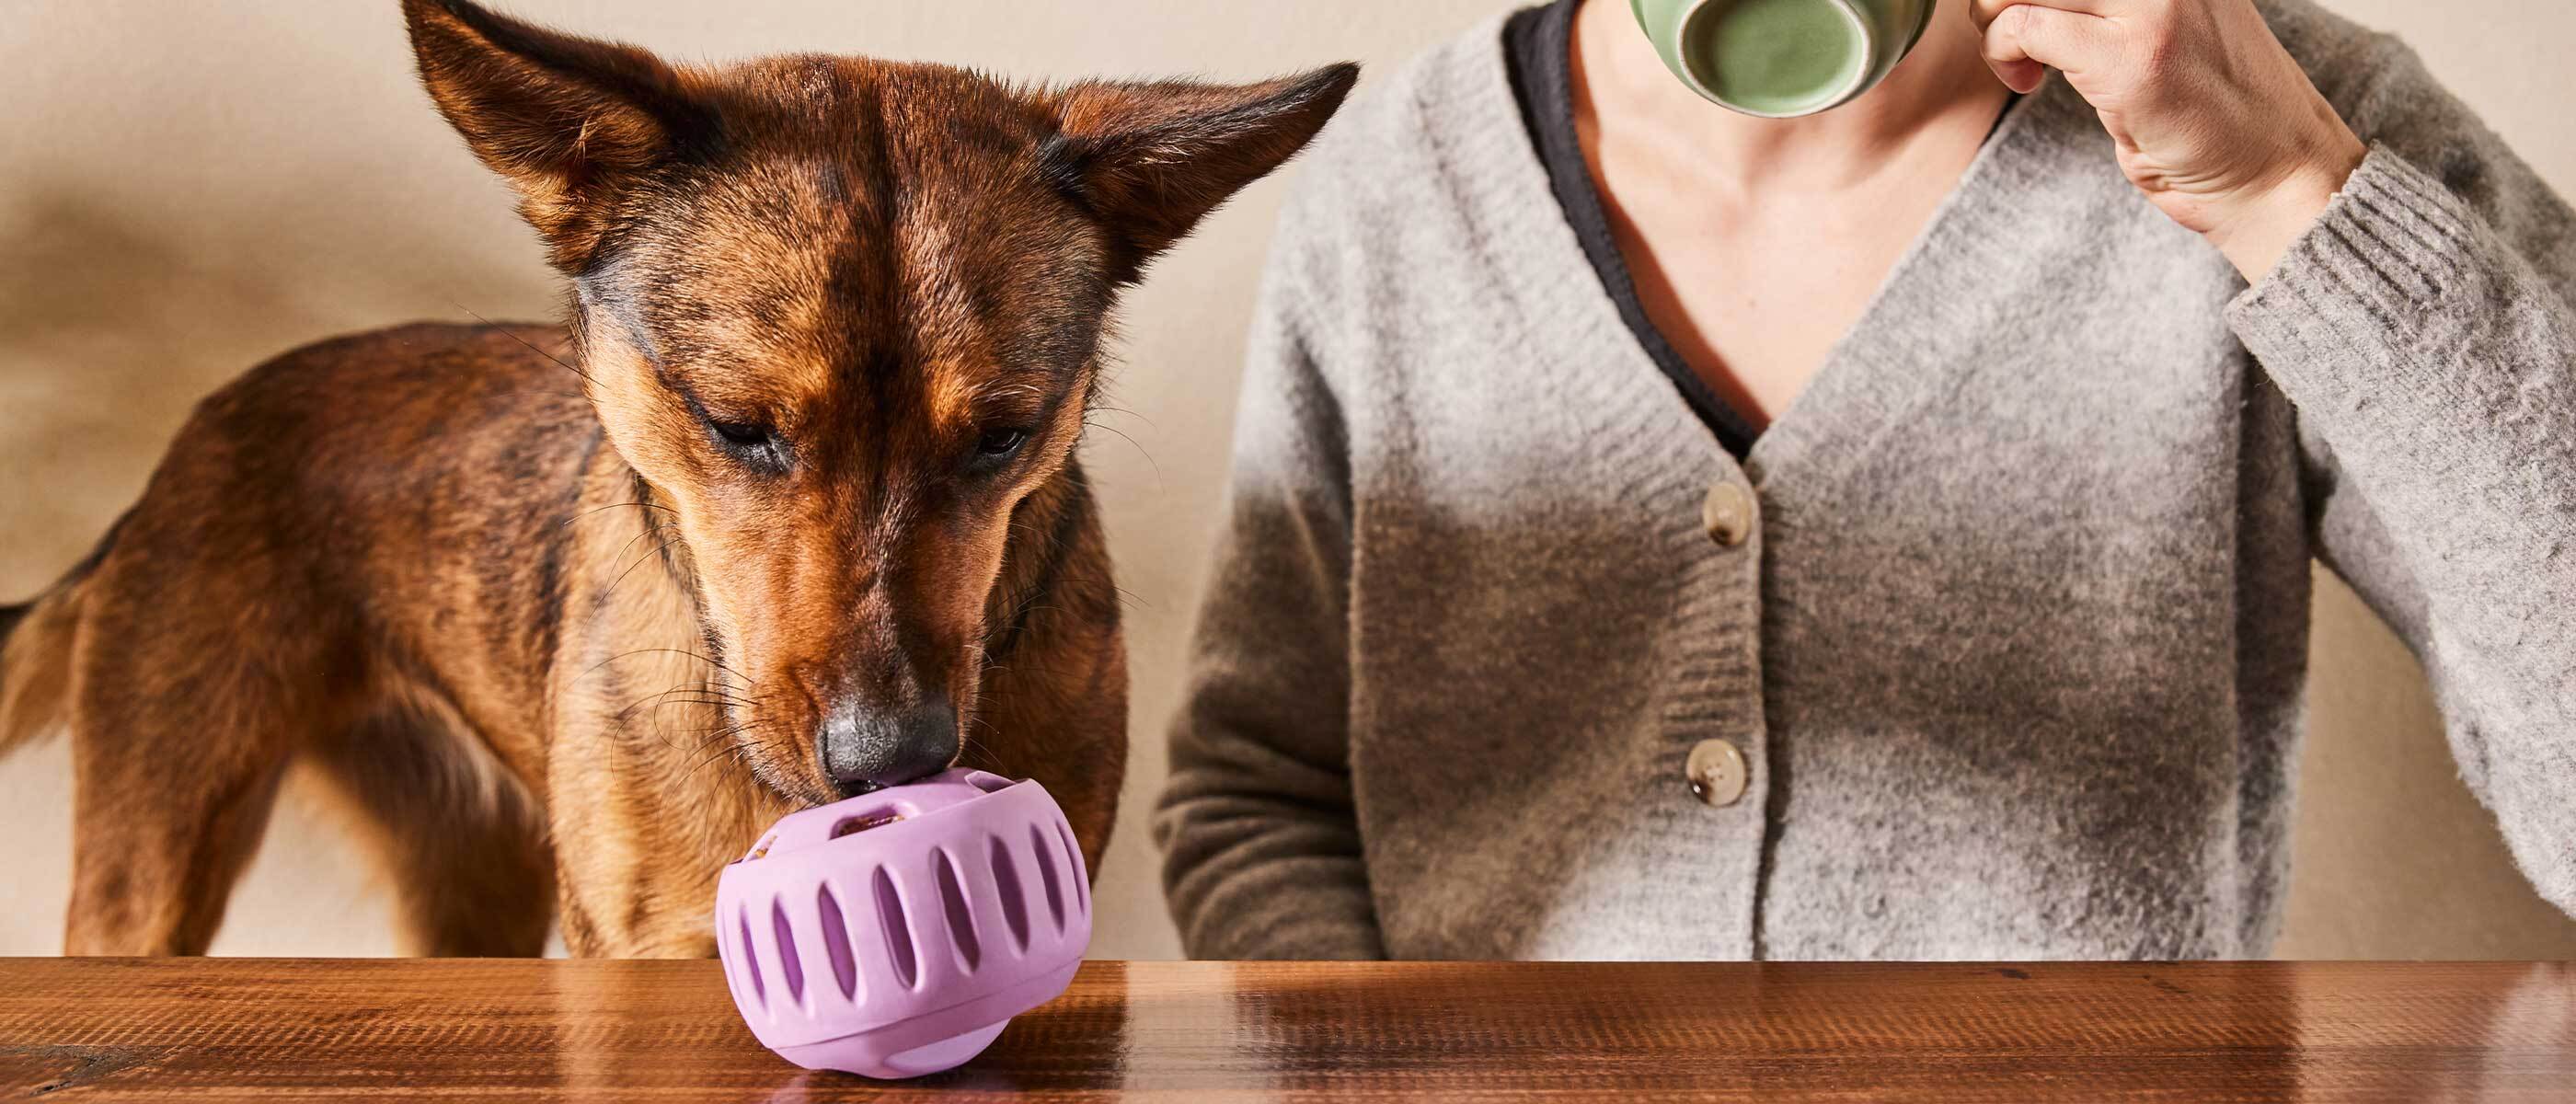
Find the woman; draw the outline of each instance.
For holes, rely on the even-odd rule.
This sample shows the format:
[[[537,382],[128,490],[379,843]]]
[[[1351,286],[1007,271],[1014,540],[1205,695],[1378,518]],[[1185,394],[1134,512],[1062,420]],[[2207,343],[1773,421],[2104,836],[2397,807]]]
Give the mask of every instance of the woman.
[[[1247,367],[1231,507],[1158,822],[1173,909],[1192,954],[1222,957],[2081,958],[2262,956],[2280,926],[2312,556],[2329,563],[2405,636],[2434,677],[2462,769],[2545,897],[2576,906],[2576,310],[2576,217],[2399,46],[2297,0],[1954,0],[1887,83],[1835,112],[1782,123],[1716,110],[1663,72],[1621,3],[1560,0],[1434,50],[1331,128],[1283,220]]]

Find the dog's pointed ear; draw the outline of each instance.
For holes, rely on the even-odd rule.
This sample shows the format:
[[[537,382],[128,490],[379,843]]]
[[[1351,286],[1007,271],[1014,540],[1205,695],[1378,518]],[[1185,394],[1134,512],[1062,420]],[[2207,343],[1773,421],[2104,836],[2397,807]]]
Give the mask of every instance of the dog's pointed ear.
[[[1060,132],[1046,150],[1047,170],[1059,188],[1087,208],[1110,236],[1112,280],[1131,284],[1153,258],[1188,234],[1198,221],[1239,189],[1275,169],[1302,148],[1335,113],[1359,75],[1356,64],[1339,64],[1268,82],[1233,87],[1183,82],[1076,84],[1057,94],[1053,104]]]
[[[692,93],[683,75],[641,48],[566,35],[495,14],[467,0],[403,0],[403,8],[422,79],[437,106],[482,162],[508,180],[522,195],[521,212],[547,241],[557,267],[574,270],[590,255],[604,224],[606,200],[619,185],[714,137],[713,111]]]

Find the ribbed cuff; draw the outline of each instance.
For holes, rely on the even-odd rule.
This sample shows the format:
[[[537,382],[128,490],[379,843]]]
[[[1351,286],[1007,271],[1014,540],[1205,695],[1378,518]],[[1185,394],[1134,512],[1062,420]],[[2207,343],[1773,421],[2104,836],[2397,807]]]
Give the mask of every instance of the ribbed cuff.
[[[2238,336],[2300,407],[2365,405],[2335,401],[2436,380],[2409,378],[2447,373],[2449,357],[2422,355],[2457,337],[2466,318],[2488,308],[2494,244],[2476,214],[2442,184],[2384,146],[2374,146],[2340,193],[2265,278],[2230,304],[2226,316]]]

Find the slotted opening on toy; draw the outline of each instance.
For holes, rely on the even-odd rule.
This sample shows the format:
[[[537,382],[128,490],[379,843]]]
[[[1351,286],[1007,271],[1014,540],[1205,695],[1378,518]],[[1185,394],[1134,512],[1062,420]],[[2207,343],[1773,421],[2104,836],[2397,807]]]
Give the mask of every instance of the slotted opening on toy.
[[[765,1005],[766,995],[765,982],[761,975],[760,960],[753,945],[748,908],[744,907],[738,916],[739,938],[744,964],[744,973],[750,981],[756,999]]]
[[[968,783],[983,792],[992,794],[1016,784],[1009,779],[985,772],[978,771],[969,773],[966,779]]]
[[[889,874],[882,866],[875,871],[873,882],[874,896],[880,928],[885,936],[892,968],[899,984],[908,989],[917,988],[919,975],[913,937],[900,894]]]
[[[1026,904],[1017,865],[1000,836],[989,837],[989,854],[1005,920],[1018,950],[1025,953],[1029,944],[1029,928]]]
[[[777,941],[781,971],[786,981],[791,1002],[802,1003],[804,984],[804,971],[792,927],[781,902],[773,901],[772,914],[773,931]]]
[[[1032,825],[1029,831],[1034,857],[1040,871],[1049,911],[1060,934],[1065,930],[1066,919],[1062,895],[1056,865],[1049,854],[1049,846],[1039,827]]]
[[[1056,826],[1057,833],[1064,846],[1069,874],[1074,890],[1078,911],[1087,913],[1089,905],[1087,880],[1083,875],[1079,849],[1073,840],[1067,827],[1060,822]]]
[[[845,920],[837,898],[828,884],[818,888],[817,904],[824,944],[839,990],[844,998],[855,1000],[857,981],[855,954],[850,944]]]
[[[831,838],[839,838],[901,821],[904,817],[899,810],[889,807],[872,810],[845,818],[835,824],[831,833]]]
[[[945,849],[938,851],[935,866],[935,878],[951,939],[961,967],[970,973],[980,965],[980,941],[954,858]]]

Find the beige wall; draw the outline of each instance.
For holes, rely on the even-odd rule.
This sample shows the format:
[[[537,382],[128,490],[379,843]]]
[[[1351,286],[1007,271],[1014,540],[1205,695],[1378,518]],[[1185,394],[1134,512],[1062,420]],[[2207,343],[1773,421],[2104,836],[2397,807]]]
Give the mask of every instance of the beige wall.
[[[556,296],[530,236],[507,215],[508,200],[437,120],[413,83],[392,0],[16,0],[0,30],[0,391],[0,598],[29,595],[74,561],[136,490],[193,400],[260,357],[320,336],[411,319],[549,316]],[[2576,926],[2537,901],[2509,866],[2490,820],[2460,788],[2411,660],[2338,586],[2324,587],[2288,956],[2576,956]],[[1260,184],[1168,260],[1130,304],[1127,354],[1110,426],[1090,447],[1131,609],[1136,749],[1127,815],[1102,875],[1099,955],[1148,958],[1178,953],[1160,903],[1141,815],[1162,777],[1162,735],[1217,502],[1244,316],[1280,187]],[[1248,77],[1345,57],[1386,67],[1509,0],[1316,0],[1263,4],[1197,0],[517,0],[515,11],[703,60],[793,49],[953,60],[1022,75],[1187,73]],[[2576,193],[2576,135],[2563,114],[2576,88],[2557,45],[2576,35],[2576,9],[2516,0],[2340,0],[2353,17],[2399,31],[2563,189]],[[384,912],[342,830],[292,790],[216,947],[220,953],[365,954],[390,951]],[[59,740],[0,765],[0,955],[57,950],[69,859],[68,750]]]

